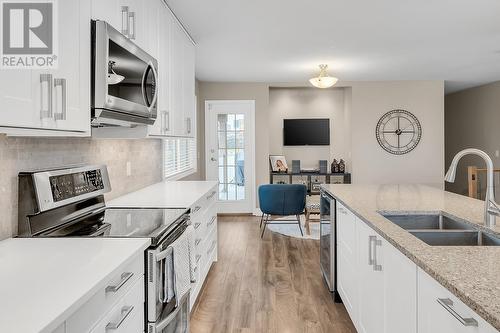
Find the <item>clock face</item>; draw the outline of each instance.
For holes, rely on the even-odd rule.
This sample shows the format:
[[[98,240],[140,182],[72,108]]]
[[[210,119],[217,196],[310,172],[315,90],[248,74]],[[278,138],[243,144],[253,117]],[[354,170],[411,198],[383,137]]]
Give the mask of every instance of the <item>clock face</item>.
[[[408,153],[416,147],[421,139],[422,131],[421,126],[417,118],[411,113],[405,110],[398,110],[392,110],[383,115],[378,122],[376,128],[376,134],[377,140],[381,147],[389,153],[399,155]]]

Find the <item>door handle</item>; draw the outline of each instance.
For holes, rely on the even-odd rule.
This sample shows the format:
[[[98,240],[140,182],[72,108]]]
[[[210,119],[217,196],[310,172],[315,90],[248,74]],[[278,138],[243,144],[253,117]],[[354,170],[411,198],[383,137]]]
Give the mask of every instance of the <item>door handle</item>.
[[[126,36],[130,35],[129,34],[129,7],[127,6],[123,6],[121,7],[122,23],[122,28],[121,33]]]
[[[442,306],[459,321],[462,325],[466,326],[470,326],[477,327],[478,325],[478,321],[473,318],[469,317],[467,318],[462,316],[453,308],[453,304],[454,304],[452,300],[448,298],[439,298],[438,297],[437,302]]]
[[[130,12],[128,13],[129,25],[129,38],[133,40],[135,40],[136,36],[136,19],[135,12]]]
[[[52,74],[40,74],[40,115],[41,119],[48,118],[53,118],[52,107],[52,95],[53,97],[52,88],[53,86],[52,81]]]
[[[382,241],[377,239],[376,235],[371,237],[375,237],[375,239],[373,243],[374,248],[373,249],[373,270],[376,271],[382,271],[382,265],[378,264],[377,261],[377,246],[381,246],[382,245]]]
[[[372,245],[376,239],[376,236],[369,236],[368,241],[368,265],[373,265],[375,260],[373,258],[373,245]]]
[[[67,100],[67,99],[66,79],[62,78],[58,78],[54,79],[54,86],[56,90],[56,95],[57,93],[57,87],[60,87],[60,92],[61,110],[56,110],[61,112],[55,112],[54,116],[56,120],[66,120],[67,118],[67,104],[66,106]],[[55,105],[59,107],[59,104],[55,103],[57,104]]]
[[[212,156],[210,160],[213,162],[216,162],[217,160],[217,159],[213,157]]]
[[[170,122],[169,113],[168,111],[164,111],[165,117],[165,132],[168,132],[170,129]]]

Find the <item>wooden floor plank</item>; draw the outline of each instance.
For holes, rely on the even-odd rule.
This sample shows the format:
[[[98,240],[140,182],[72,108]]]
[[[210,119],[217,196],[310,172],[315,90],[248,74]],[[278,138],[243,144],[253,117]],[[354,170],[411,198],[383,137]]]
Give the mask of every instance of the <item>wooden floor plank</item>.
[[[280,333],[284,332],[295,333],[311,332],[326,333],[352,333],[356,332],[343,305],[334,303],[321,275],[319,265],[319,241],[291,238],[267,230],[263,239],[259,236],[259,218],[251,216],[220,216],[218,224],[219,236],[218,262],[213,265],[191,315],[191,333],[223,333],[227,332],[250,333]]]

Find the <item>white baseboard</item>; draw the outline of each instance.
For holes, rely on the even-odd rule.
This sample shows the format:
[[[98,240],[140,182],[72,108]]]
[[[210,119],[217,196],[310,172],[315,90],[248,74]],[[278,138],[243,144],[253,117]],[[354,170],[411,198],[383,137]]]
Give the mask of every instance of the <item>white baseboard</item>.
[[[261,212],[260,207],[259,209],[258,207],[254,209],[253,214],[255,216],[261,216],[262,214],[262,210]]]

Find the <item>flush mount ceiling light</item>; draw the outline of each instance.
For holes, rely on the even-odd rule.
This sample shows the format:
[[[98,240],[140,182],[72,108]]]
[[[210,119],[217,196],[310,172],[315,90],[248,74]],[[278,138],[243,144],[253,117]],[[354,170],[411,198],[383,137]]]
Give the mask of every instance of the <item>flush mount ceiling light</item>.
[[[114,64],[115,66],[115,61],[109,61],[108,64],[108,68],[107,81],[108,85],[114,85],[119,83],[123,81],[125,77],[116,73],[113,68]]]
[[[310,79],[309,82],[314,86],[318,88],[327,88],[331,87],[337,83],[338,79],[334,77],[328,75],[327,71],[328,67],[329,66],[325,64],[321,64],[320,66],[319,64],[320,71],[319,75],[316,77]]]

